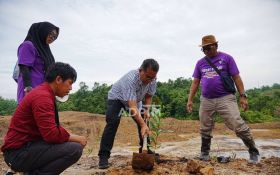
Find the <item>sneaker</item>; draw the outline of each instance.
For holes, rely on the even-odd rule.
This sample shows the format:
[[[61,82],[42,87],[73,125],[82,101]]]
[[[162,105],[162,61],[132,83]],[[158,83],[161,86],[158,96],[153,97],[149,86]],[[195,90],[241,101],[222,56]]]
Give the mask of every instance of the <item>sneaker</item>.
[[[99,169],[105,169],[109,168],[108,158],[104,157],[99,157]]]
[[[250,154],[249,152],[250,157],[248,161],[250,164],[258,164],[260,161],[260,155],[259,154],[255,152],[251,152]]]
[[[109,168],[109,164],[108,159],[107,157],[99,157],[99,165],[98,163],[99,169],[105,169]]]
[[[205,161],[209,161],[210,159],[210,157],[208,153],[202,152],[201,153],[199,157],[200,160]]]
[[[15,175],[17,173],[11,169],[9,169],[6,173],[5,175]]]

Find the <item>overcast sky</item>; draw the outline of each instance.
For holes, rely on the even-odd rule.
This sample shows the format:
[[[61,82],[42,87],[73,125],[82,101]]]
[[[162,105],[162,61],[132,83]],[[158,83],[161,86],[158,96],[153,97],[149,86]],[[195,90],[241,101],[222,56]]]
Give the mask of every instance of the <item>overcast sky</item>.
[[[219,50],[232,55],[237,63],[246,89],[280,83],[280,26],[280,0],[213,0],[209,1],[201,0],[47,0],[0,0],[0,96],[7,98],[16,98],[16,91],[17,85],[12,78],[12,73],[17,57],[17,48],[24,39],[31,24],[40,21],[49,21],[60,28],[60,34],[57,40],[50,46],[56,61],[68,62],[78,71],[78,79],[73,88],[73,92],[79,88],[78,84],[82,81],[91,87],[95,82],[112,84],[128,71],[138,68],[145,58],[154,58],[160,63],[160,69],[158,75],[158,81],[165,81],[180,77],[191,78],[197,60],[204,56],[199,47],[203,35],[214,34],[219,42]]]

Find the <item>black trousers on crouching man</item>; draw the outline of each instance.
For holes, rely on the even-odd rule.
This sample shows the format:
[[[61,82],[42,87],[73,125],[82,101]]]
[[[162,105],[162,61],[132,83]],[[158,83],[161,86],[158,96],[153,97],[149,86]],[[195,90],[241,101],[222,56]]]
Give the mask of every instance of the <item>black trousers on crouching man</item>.
[[[110,156],[112,147],[113,147],[115,136],[120,122],[121,116],[121,110],[123,110],[126,108],[120,100],[108,100],[107,102],[106,121],[106,125],[104,129],[100,144],[100,149],[98,155],[99,157],[106,158],[108,159]],[[139,144],[140,146],[143,145],[143,139],[141,135],[141,129],[140,125],[136,122],[134,118],[132,117],[136,123],[137,124],[139,139],[140,140]],[[150,139],[148,139],[147,142],[150,143]],[[141,148],[138,150],[140,151],[143,149]]]
[[[72,142],[67,142],[60,144],[51,144],[44,141],[38,141],[36,142],[29,142],[19,149],[6,150],[4,153],[4,158],[5,162],[9,165],[11,169],[17,172],[24,172],[29,175],[58,175],[73,164],[78,161],[82,154],[83,149],[80,143]]]

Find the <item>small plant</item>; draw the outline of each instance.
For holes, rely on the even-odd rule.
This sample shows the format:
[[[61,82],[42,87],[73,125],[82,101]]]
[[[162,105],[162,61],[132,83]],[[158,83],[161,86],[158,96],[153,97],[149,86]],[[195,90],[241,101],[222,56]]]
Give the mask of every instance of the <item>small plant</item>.
[[[94,148],[90,146],[86,149],[86,154],[88,158],[93,152]]]
[[[215,154],[214,152],[210,152],[210,154],[209,155],[211,160],[217,160],[217,159],[220,155],[221,154],[220,149],[219,142],[218,141],[214,142],[216,143],[217,147]]]
[[[216,153],[210,153],[210,158],[216,160],[217,160],[218,157],[225,157],[223,156],[219,156],[221,155],[220,146],[218,141],[216,141],[217,148]],[[232,151],[231,150],[231,154],[232,155],[228,156],[229,160],[233,160],[236,159],[236,152]]]
[[[217,158],[220,154],[220,146],[218,141],[216,141],[217,147],[216,156]]]
[[[233,150],[231,153],[230,159],[231,157],[231,161],[232,160],[236,159],[236,154]]]
[[[163,130],[161,129],[162,125],[162,115],[160,109],[159,109],[155,107],[151,107],[151,118],[149,124],[150,129],[151,133],[150,138],[151,143],[148,146],[153,148],[154,151],[158,148],[160,147],[159,138],[159,137]]]

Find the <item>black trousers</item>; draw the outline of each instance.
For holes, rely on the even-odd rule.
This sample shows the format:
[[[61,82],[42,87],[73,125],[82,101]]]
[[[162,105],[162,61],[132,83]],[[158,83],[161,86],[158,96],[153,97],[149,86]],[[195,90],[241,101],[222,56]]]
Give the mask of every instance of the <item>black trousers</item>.
[[[104,157],[109,158],[111,153],[111,150],[113,146],[116,133],[120,122],[121,117],[121,113],[124,109],[125,111],[125,106],[118,100],[108,100],[107,104],[106,119],[106,125],[103,132],[100,144],[100,148],[99,153],[98,152],[99,157]],[[141,129],[140,125],[136,122],[134,118],[133,118],[137,125],[138,130],[139,142],[140,148],[139,152],[140,151],[142,150],[143,140],[141,133]],[[148,144],[150,143],[150,139],[147,139]]]
[[[4,153],[4,159],[5,161],[11,169],[17,172],[25,172],[29,175],[58,175],[73,164],[78,161],[82,154],[83,148],[79,143],[73,142],[67,142],[60,144],[51,144],[44,141],[39,141],[35,142],[29,142],[20,149],[6,150]]]

